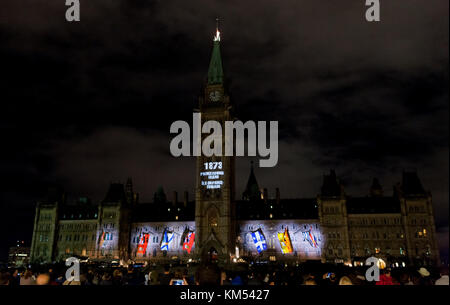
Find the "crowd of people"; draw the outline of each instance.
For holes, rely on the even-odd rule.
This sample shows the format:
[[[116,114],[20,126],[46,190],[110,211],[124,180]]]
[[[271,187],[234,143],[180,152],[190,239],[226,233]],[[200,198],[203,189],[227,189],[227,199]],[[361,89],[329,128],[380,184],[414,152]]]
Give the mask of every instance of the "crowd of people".
[[[393,269],[387,268],[380,270],[379,281],[368,281],[365,277],[365,270],[356,268],[339,268],[323,266],[319,268],[315,268],[276,266],[247,266],[238,270],[227,270],[214,263],[208,263],[196,266],[182,265],[176,266],[164,265],[162,270],[156,266],[149,266],[137,268],[130,264],[127,268],[105,268],[89,265],[81,267],[79,278],[65,278],[66,267],[53,265],[44,269],[40,266],[34,269],[18,269],[4,270],[0,272],[0,285],[18,286],[23,285],[87,285],[110,286],[137,285],[270,285],[369,285],[449,285],[448,267],[430,271],[423,267],[419,268],[397,268]]]

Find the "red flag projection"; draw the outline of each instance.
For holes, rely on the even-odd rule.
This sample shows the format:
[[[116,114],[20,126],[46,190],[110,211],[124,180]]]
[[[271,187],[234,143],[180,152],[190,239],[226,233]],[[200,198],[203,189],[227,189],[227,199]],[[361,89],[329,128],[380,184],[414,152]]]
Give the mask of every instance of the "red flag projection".
[[[146,251],[148,243],[149,237],[150,234],[146,233],[147,234],[142,234],[139,241],[137,252],[137,254],[141,254],[143,255]]]
[[[187,251],[190,254],[191,251],[193,246],[195,237],[195,233],[193,232],[188,232],[186,235],[183,245],[183,249]]]
[[[103,245],[105,238],[105,233],[107,232],[102,231],[102,233],[99,240],[99,248],[102,248],[103,246]]]

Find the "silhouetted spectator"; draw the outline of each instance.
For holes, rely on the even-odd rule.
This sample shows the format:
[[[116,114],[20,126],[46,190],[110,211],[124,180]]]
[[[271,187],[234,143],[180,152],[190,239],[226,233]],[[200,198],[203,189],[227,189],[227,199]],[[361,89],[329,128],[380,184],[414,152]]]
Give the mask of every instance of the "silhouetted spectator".
[[[440,277],[437,281],[436,279],[435,285],[449,285],[449,280],[448,269],[444,267],[440,269]]]
[[[159,276],[159,281],[161,285],[169,285],[170,281],[172,278],[171,274],[170,273],[170,266],[165,264],[163,273]]]

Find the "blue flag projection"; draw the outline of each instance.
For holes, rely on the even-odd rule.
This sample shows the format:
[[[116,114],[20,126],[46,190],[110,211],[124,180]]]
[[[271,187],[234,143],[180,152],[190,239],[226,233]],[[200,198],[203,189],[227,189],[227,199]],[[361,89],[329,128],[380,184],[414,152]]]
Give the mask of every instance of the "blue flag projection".
[[[267,244],[263,233],[261,229],[259,229],[251,233],[254,243],[258,252],[259,253],[260,253],[265,250],[267,250]]]
[[[174,236],[173,232],[171,232],[166,229],[163,234],[163,237],[161,243],[161,251],[169,251],[169,246],[171,242],[172,241]]]

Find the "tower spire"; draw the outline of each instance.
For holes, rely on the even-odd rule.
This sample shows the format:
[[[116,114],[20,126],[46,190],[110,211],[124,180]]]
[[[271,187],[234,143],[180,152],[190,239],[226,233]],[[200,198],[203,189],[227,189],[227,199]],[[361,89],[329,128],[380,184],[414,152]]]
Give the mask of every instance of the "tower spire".
[[[216,33],[213,40],[213,48],[209,67],[208,72],[208,85],[217,84],[223,84],[223,72],[221,56],[220,51],[220,39],[219,22],[219,18],[216,18]]]
[[[220,41],[220,37],[219,24],[219,19],[217,16],[216,21],[216,34],[214,38],[214,41]]]

